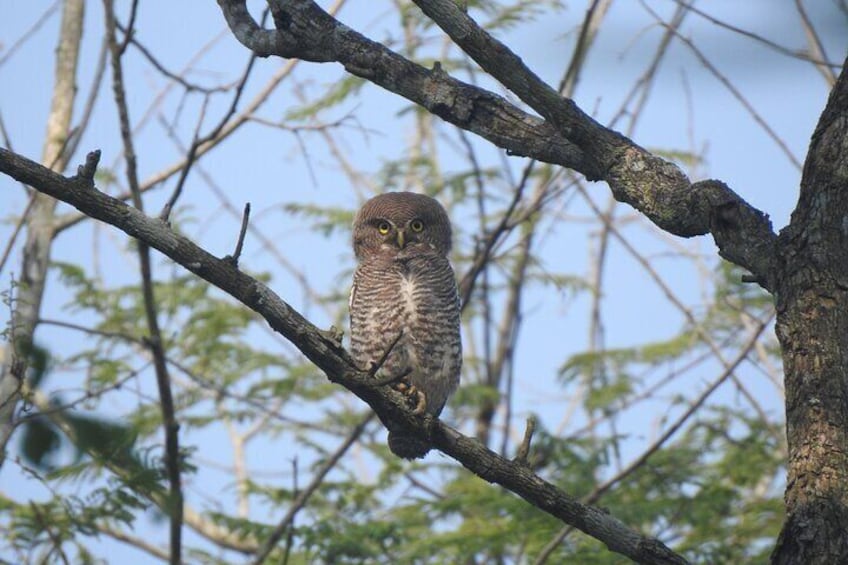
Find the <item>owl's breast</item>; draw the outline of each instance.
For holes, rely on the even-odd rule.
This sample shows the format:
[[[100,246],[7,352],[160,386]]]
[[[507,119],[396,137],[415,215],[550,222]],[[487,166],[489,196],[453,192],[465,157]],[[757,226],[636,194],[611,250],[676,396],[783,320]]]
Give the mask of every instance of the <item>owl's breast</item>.
[[[416,295],[417,285],[413,278],[406,275],[401,275],[398,282],[399,289],[398,296],[399,296],[398,307],[404,314],[403,318],[406,326],[415,326],[418,318],[418,309],[420,302]],[[406,327],[408,332],[410,327]]]

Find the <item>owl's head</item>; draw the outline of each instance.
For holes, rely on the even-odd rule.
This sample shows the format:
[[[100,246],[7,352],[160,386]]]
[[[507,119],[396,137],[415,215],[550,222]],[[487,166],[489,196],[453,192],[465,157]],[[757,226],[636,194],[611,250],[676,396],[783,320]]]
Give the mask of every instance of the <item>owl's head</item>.
[[[407,252],[425,249],[434,249],[443,255],[447,255],[451,248],[451,225],[445,209],[434,198],[410,192],[389,192],[372,198],[363,205],[355,217],[353,228],[353,247],[358,260],[377,254]]]

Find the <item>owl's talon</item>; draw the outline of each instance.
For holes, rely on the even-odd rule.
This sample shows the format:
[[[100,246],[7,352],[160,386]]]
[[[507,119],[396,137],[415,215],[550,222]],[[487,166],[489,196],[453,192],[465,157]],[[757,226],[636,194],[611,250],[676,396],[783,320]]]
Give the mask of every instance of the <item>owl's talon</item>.
[[[419,415],[424,413],[426,409],[427,401],[425,393],[421,390],[415,389],[417,397],[417,402],[413,412],[414,415]]]
[[[427,404],[426,395],[423,391],[419,389],[412,384],[404,381],[395,383],[394,388],[412,402],[414,402],[413,414],[418,415],[422,414],[426,409]]]

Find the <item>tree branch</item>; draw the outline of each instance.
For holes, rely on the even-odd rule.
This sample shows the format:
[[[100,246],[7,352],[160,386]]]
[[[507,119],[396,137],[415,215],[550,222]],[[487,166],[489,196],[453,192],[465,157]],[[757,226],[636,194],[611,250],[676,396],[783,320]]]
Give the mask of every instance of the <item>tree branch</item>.
[[[170,377],[167,366],[163,341],[159,326],[149,247],[146,242],[140,242],[137,248],[139,259],[144,309],[149,335],[149,347],[153,361],[159,395],[165,443],[165,465],[169,483],[169,497],[167,511],[170,521],[170,564],[175,565],[182,563],[182,534],[184,501],[180,465],[181,461],[179,445],[179,424],[176,418]],[[137,171],[137,164],[123,79],[122,56],[123,49],[117,42],[113,0],[103,0],[107,38],[111,55],[114,98],[118,110],[121,138],[123,143],[127,178],[135,207],[141,212],[143,205]],[[98,161],[88,158],[84,172],[80,171],[93,190],[93,173]],[[193,152],[183,173],[187,174],[193,158]],[[179,194],[179,188],[174,194]]]
[[[475,474],[489,482],[496,483],[517,494],[538,508],[581,530],[604,543],[611,549],[641,563],[679,564],[687,562],[658,540],[641,535],[600,509],[585,505],[535,474],[526,466],[498,455],[474,439],[465,436],[429,415],[412,413],[406,406],[404,397],[389,387],[374,387],[368,373],[357,368],[348,353],[330,337],[305,319],[265,285],[240,271],[228,260],[215,257],[174,231],[165,223],[95,189],[84,175],[67,178],[36,163],[5,149],[0,149],[0,171],[44,193],[68,203],[87,215],[113,225],[130,235],[159,250],[173,260],[232,296],[259,314],[277,331],[289,340],[334,382],[344,386],[372,407],[384,423],[390,420],[394,427],[401,427],[428,439],[432,445],[458,461]]]
[[[312,1],[284,2],[270,2],[277,14],[275,20],[287,20],[288,26],[282,30],[262,30],[247,11],[243,0],[218,0],[224,15],[236,38],[246,47],[261,57],[276,56],[319,62],[339,62],[349,72],[402,96],[452,124],[477,134],[514,155],[525,156],[543,155],[542,160],[582,171],[587,169],[582,152],[564,138],[549,124],[517,108],[498,95],[450,77],[438,64],[429,69],[410,61],[379,43],[372,41],[336,20]]]
[[[4,463],[7,443],[15,426],[14,417],[25,366],[28,361],[26,352],[32,343],[46,283],[54,232],[56,201],[34,193],[26,222],[27,234],[23,247],[17,298],[12,311],[8,342],[0,353],[0,468]],[[69,132],[77,90],[76,79],[84,17],[84,2],[80,0],[64,1],[54,73],[54,85],[42,159],[47,166],[62,171],[67,167]]]
[[[326,476],[336,465],[353,444],[357,441],[366,427],[373,419],[374,413],[369,413],[351,431],[342,443],[323,463],[305,489],[297,493],[286,514],[274,528],[258,550],[252,565],[262,565],[267,560],[279,541],[286,532],[291,530],[295,517],[316,490],[320,487]]]
[[[526,156],[579,171],[590,180],[606,180],[617,200],[633,206],[664,231],[683,237],[712,233],[722,255],[753,273],[753,279],[768,290],[773,289],[776,236],[766,215],[752,207],[722,182],[692,183],[677,166],[646,151],[625,136],[602,126],[530,71],[518,56],[480,27],[454,0],[416,0],[416,4],[489,74],[504,85],[546,120],[542,121],[516,107],[498,95],[451,78],[437,62],[431,71],[372,41],[334,19],[311,0],[287,1],[269,0],[277,30],[262,30],[246,9],[245,0],[217,0],[235,37],[260,57],[277,56],[319,62],[339,62],[350,72],[420,105],[450,123],[477,134],[514,155]]]
[[[617,200],[629,204],[644,214],[659,227],[670,233],[685,237],[712,233],[723,257],[750,270],[764,288],[771,289],[775,236],[767,216],[749,205],[723,183],[712,181],[692,184],[676,165],[651,154],[624,136],[601,125],[579,109],[573,101],[562,96],[533,73],[509,48],[482,29],[451,0],[415,0],[416,4],[488,73],[517,95],[520,99],[557,127],[562,134],[584,152],[585,158],[600,173],[596,179],[578,168],[590,180],[603,180],[607,182]]]

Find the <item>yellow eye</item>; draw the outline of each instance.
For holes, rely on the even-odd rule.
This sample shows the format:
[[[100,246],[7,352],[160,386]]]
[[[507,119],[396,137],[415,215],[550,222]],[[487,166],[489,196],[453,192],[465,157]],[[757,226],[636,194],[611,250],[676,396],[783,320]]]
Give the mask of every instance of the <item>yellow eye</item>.
[[[378,225],[377,227],[378,231],[381,235],[385,235],[389,233],[391,226],[387,221],[381,221]]]
[[[422,221],[417,219],[413,220],[410,224],[410,228],[415,232],[420,232],[423,230],[424,226]]]

